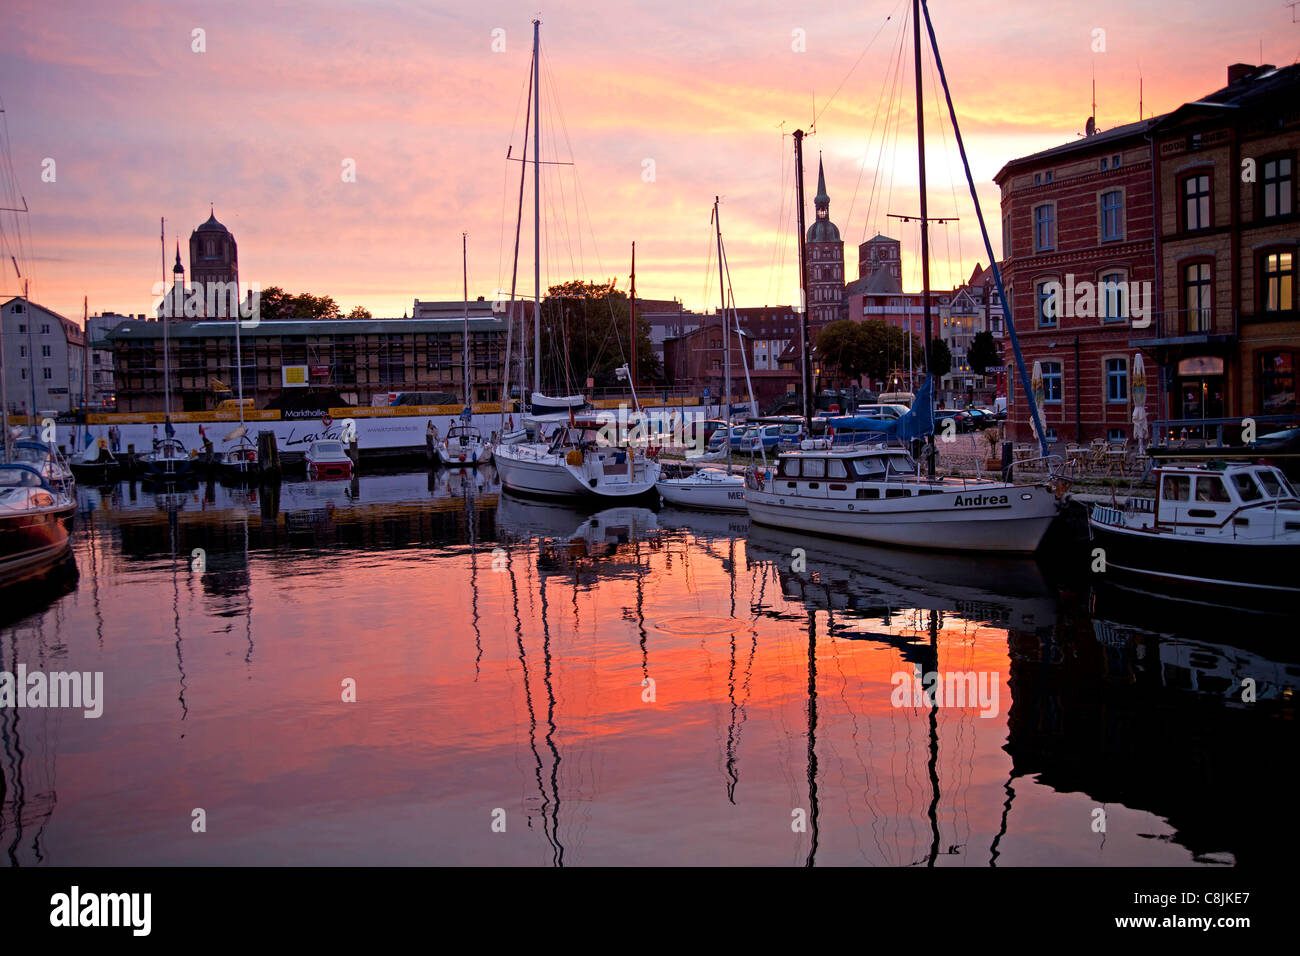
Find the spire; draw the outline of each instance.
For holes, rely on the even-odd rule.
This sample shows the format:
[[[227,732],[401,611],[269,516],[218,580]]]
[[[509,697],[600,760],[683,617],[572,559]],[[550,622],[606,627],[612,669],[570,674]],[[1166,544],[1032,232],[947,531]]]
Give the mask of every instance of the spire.
[[[818,191],[814,199],[815,205],[819,208],[829,205],[829,196],[826,189],[822,159],[819,157]]]
[[[179,241],[177,241],[176,248],[176,253],[175,264],[173,270],[173,274],[182,274],[185,272],[181,262],[179,247]]]

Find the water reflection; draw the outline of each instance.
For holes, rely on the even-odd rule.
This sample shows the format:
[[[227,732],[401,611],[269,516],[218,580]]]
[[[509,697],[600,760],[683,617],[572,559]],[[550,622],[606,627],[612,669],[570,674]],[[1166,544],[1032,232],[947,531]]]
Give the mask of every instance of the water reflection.
[[[1056,584],[1034,561],[929,555],[837,542],[751,525],[745,517],[631,507],[587,508],[517,498],[502,492],[492,470],[365,475],[354,482],[291,482],[261,490],[206,484],[164,494],[129,484],[82,491],[73,552],[82,576],[6,604],[0,634],[3,665],[105,671],[106,711],[99,721],[55,710],[0,710],[0,840],[12,863],[369,863],[917,865],[1212,863],[1277,855],[1298,843],[1280,787],[1259,786],[1242,768],[1271,766],[1295,744],[1296,652],[1283,640],[1248,641],[1246,631],[1290,633],[1284,623],[1196,618]],[[997,692],[997,711],[892,697],[897,674],[984,674]],[[221,824],[190,840],[189,813],[200,805]],[[1106,833],[1092,829],[1095,807],[1106,809]],[[343,680],[356,681],[356,703],[341,699]],[[1241,699],[1242,680],[1253,681],[1254,703]]]

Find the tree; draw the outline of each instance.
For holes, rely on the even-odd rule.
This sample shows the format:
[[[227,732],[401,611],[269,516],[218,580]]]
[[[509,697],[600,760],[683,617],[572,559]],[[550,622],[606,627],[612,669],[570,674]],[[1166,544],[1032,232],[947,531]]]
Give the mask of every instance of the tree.
[[[983,376],[989,368],[1001,365],[1002,361],[1000,345],[990,331],[979,331],[973,338],[968,354],[968,364],[974,373]]]
[[[885,379],[893,366],[906,358],[909,333],[884,321],[872,319],[860,322],[853,320],[841,320],[827,324],[818,335],[816,342],[817,353],[825,367],[835,367],[846,380],[857,381],[863,374],[875,379]],[[913,348],[919,356],[919,343],[913,340]]]
[[[626,294],[615,289],[613,281],[597,283],[578,280],[551,286],[542,304],[542,356],[544,381],[564,392],[578,392],[584,389],[589,376],[599,388],[620,387],[615,370],[629,361],[630,304]],[[660,379],[662,372],[650,340],[646,323],[637,316],[637,377],[642,383]]]
[[[356,320],[373,319],[372,313],[367,309],[361,306],[355,306],[347,315],[348,319]]]
[[[331,296],[317,296],[305,292],[294,295],[287,293],[282,287],[270,286],[261,291],[259,302],[259,319],[268,321],[304,319],[336,319],[342,316],[341,310]]]
[[[930,358],[932,366],[928,371],[938,379],[951,372],[952,362],[951,351],[946,343],[940,337],[931,339]]]

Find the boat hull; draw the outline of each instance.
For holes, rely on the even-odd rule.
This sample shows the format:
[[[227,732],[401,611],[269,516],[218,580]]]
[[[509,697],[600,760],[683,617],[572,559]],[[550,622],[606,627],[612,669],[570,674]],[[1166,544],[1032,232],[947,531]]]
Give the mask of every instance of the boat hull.
[[[446,467],[474,467],[491,461],[493,457],[492,449],[489,445],[472,444],[448,448],[445,444],[435,446],[436,461]]]
[[[1058,514],[1057,500],[1049,489],[1039,486],[1014,486],[1003,488],[948,492],[881,500],[810,499],[746,488],[745,497],[751,519],[757,523],[821,535],[916,549],[1033,554]]]
[[[641,476],[619,481],[601,478],[588,472],[585,466],[570,465],[563,458],[532,446],[517,445],[498,449],[494,457],[495,464],[503,485],[512,491],[525,494],[560,497],[631,498],[652,492],[659,473],[658,463],[644,462],[641,470]]]
[[[1281,539],[1218,539],[1214,537],[1121,527],[1090,519],[1093,554],[1100,547],[1104,558],[1104,574],[1163,593],[1175,591],[1185,598],[1240,607],[1291,605],[1300,594],[1300,581],[1294,571],[1300,559],[1300,541]]]
[[[744,513],[748,511],[743,482],[711,481],[695,481],[689,479],[662,479],[656,483],[656,488],[665,502],[678,507]]]
[[[62,558],[70,548],[69,526],[73,509],[69,506],[61,509],[46,509],[36,512],[28,512],[0,517],[0,583],[11,583],[43,568]]]

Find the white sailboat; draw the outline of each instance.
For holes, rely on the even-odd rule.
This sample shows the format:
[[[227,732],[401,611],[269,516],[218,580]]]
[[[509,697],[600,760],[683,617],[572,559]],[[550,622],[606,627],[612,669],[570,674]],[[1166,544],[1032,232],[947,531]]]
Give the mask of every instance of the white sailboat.
[[[464,319],[462,340],[463,350],[463,396],[464,406],[461,423],[452,425],[447,434],[435,447],[439,461],[446,467],[473,467],[492,460],[493,448],[491,441],[484,438],[479,428],[471,423],[472,399],[470,388],[470,356],[471,344],[469,328],[467,270],[467,234],[463,234]]]
[[[547,441],[504,443],[495,448],[495,461],[503,486],[511,491],[540,495],[574,497],[625,498],[651,492],[660,474],[660,465],[642,449],[609,441],[610,433],[618,431],[604,422],[577,416],[573,405],[566,400],[569,424],[561,424]],[[533,320],[534,330],[534,397],[540,394],[540,154],[540,115],[539,37],[540,21],[535,20],[532,68],[532,118],[534,179],[535,287]],[[631,378],[626,365],[619,370],[620,377]],[[636,402],[635,383],[631,384],[634,406]]]
[[[238,479],[245,479],[258,474],[261,470],[258,446],[248,438],[244,417],[243,374],[240,334],[241,318],[237,312],[234,318],[235,328],[237,399],[239,410],[239,425],[222,439],[227,442],[234,442],[222,452],[219,463],[222,471],[228,476]]]
[[[677,506],[722,511],[743,512],[747,510],[744,492],[745,477],[719,468],[704,468],[679,477],[661,478],[655,485],[664,502]],[[727,314],[727,305],[724,287],[723,252],[720,224],[719,198],[715,196],[713,219],[716,231],[719,264],[720,314],[724,330],[724,400],[726,404],[726,439],[728,464],[731,457],[732,410],[731,399],[731,324]],[[751,388],[751,409],[753,404]],[[735,328],[739,331],[738,320]]]
[[[169,307],[165,306],[160,319],[163,325],[164,419],[164,437],[160,439],[155,438],[152,449],[141,458],[145,479],[160,482],[170,482],[189,478],[194,466],[193,457],[180,440],[176,438],[170,418],[170,367],[169,330],[173,315],[184,315],[184,272],[177,243],[175,264],[173,268],[173,300]]]

